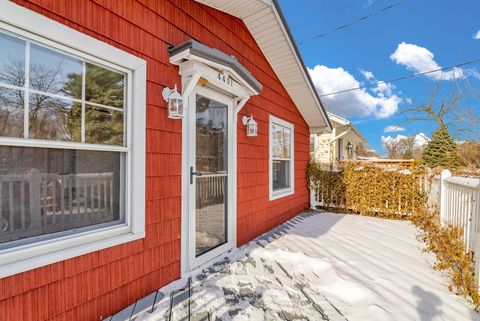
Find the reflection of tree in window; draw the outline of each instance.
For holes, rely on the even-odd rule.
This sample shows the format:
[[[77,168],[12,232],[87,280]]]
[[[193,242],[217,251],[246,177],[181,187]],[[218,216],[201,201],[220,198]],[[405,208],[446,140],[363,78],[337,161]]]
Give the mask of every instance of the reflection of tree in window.
[[[86,62],[86,89],[85,98],[87,102],[85,113],[86,139],[86,143],[96,143],[118,145],[123,145],[123,112],[113,110],[89,105],[88,102],[119,108],[124,108],[124,75],[112,71]]]
[[[82,61],[40,47],[36,48],[32,46],[32,56],[29,67],[29,88],[47,95],[30,92],[29,97],[29,128],[30,138],[70,141],[81,141],[81,134],[82,108],[81,103],[72,101],[68,98],[82,99]],[[88,105],[88,102],[105,105],[110,107],[123,108],[124,100],[124,75],[86,62],[87,68],[85,91],[85,97],[87,101],[85,108],[86,143],[116,144],[123,145],[123,112],[101,107]],[[0,86],[0,136],[23,137],[24,91],[7,88]],[[23,60],[13,61],[13,57],[8,63],[4,60],[0,67],[0,81],[20,87],[24,87],[25,71]]]
[[[24,106],[24,95],[22,91],[0,87],[0,136],[11,137],[23,137],[24,121],[24,114],[23,110]]]
[[[197,96],[196,127],[196,146],[197,170],[210,172],[227,171],[227,157],[226,153],[227,141],[227,106],[202,96]]]
[[[25,41],[8,35],[0,34],[0,83],[21,88],[24,86],[25,78]],[[24,96],[22,91],[17,89],[7,88],[0,85],[0,136],[13,137],[23,137],[23,132]]]
[[[86,62],[86,101],[113,107],[123,108],[124,100],[124,75],[118,73]]]

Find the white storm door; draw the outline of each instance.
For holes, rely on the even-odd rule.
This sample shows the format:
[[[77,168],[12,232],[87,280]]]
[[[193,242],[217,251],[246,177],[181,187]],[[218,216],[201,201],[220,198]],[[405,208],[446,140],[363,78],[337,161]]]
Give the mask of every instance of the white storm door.
[[[232,184],[234,177],[233,168],[233,99],[207,88],[197,87],[189,97],[188,120],[188,174],[188,207],[188,269],[190,270],[211,260],[234,247],[232,213]]]

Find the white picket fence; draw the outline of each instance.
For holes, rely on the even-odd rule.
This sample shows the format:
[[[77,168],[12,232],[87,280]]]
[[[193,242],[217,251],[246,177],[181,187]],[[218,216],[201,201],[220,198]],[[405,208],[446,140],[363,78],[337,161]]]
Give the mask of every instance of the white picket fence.
[[[441,172],[440,181],[440,202],[439,206],[441,223],[445,225],[449,224],[463,229],[463,241],[467,251],[473,251],[475,260],[477,280],[480,272],[480,230],[479,226],[480,198],[480,179],[464,177],[456,177],[452,176],[450,171],[446,170]]]

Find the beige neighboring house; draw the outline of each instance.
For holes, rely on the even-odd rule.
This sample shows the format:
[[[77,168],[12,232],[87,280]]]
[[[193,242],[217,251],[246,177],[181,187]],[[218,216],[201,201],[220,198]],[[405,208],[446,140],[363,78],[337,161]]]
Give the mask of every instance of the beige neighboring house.
[[[366,139],[350,121],[346,119],[331,113],[327,113],[334,129],[329,133],[315,134],[311,134],[310,145],[311,158],[320,162],[334,164],[341,160],[357,160],[357,148],[359,143],[367,143]]]

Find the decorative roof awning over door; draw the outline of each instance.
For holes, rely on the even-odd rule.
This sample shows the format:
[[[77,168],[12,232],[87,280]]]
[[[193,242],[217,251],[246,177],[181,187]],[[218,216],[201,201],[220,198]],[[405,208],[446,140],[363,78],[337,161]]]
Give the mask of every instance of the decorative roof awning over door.
[[[240,64],[236,58],[218,50],[207,46],[195,40],[190,40],[169,50],[171,63],[179,66],[179,72],[182,78],[182,95],[187,97],[197,84],[206,85],[213,87],[222,92],[233,97],[236,102],[236,113],[240,110],[252,95],[258,95],[263,87],[244,66]]]

